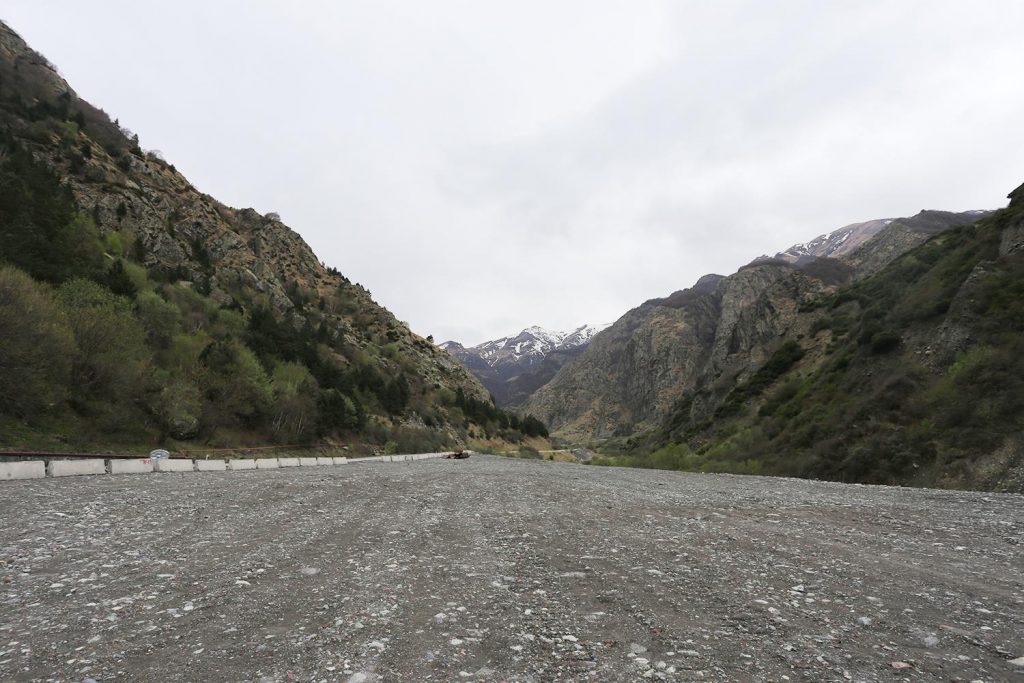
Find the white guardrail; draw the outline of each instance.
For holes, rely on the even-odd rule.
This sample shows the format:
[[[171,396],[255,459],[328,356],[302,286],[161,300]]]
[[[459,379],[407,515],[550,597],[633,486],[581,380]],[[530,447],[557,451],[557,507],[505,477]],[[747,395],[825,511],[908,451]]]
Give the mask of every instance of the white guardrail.
[[[406,462],[445,457],[446,453],[421,453],[416,454],[371,456],[362,458],[334,457],[299,457],[236,459],[132,458],[100,458],[53,459],[0,462],[0,481],[57,477],[111,474],[140,474],[170,472],[227,472],[295,467],[305,468],[342,465],[366,462]]]

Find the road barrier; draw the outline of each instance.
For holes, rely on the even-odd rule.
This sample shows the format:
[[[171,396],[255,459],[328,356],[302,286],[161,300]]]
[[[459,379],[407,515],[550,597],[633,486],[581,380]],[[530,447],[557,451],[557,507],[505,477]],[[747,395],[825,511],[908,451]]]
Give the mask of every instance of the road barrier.
[[[0,480],[27,479],[42,478],[46,476],[46,463],[40,460],[38,461],[32,461],[10,462],[0,463]]]
[[[215,459],[162,458],[137,458],[119,457],[66,459],[62,457],[44,460],[28,460],[0,462],[0,481],[7,480],[107,474],[139,474],[157,472],[196,472],[258,470],[288,467],[329,466],[366,462],[403,462],[445,457],[445,453],[422,453],[416,454],[374,456],[350,459],[346,456],[329,457],[325,456],[308,457]]]
[[[186,459],[157,459],[153,461],[154,463],[154,471],[159,472],[186,472],[195,470],[194,461]]]
[[[47,476],[54,477],[107,474],[106,461],[102,459],[82,459],[78,460],[52,460],[47,463]]]
[[[234,471],[241,470],[256,470],[258,461],[255,459],[232,459],[227,461],[227,469]]]
[[[227,468],[225,459],[201,460],[198,459],[194,461],[195,463],[195,471],[226,471]]]
[[[149,473],[154,471],[153,461],[148,458],[141,458],[137,459],[107,459],[106,464],[108,473],[113,474],[130,474]]]

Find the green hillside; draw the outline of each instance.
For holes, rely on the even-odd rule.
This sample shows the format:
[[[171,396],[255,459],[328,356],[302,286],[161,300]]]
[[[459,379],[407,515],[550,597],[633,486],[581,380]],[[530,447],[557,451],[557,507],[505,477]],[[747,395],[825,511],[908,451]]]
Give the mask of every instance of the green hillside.
[[[138,137],[75,94],[52,66],[0,21],[0,448],[98,449],[124,447],[344,443],[356,449],[407,452],[437,450],[482,438],[512,441],[547,433],[540,422],[497,409],[481,384],[450,357],[374,302],[367,290],[319,261],[305,242],[275,215],[228,207],[195,189],[170,163],[140,147]]]
[[[599,463],[717,472],[759,473],[858,482],[1024,490],[1024,238],[1024,190],[1014,191],[1009,207],[973,224],[944,231],[869,278],[819,297],[803,307],[803,313],[814,318],[809,334],[786,340],[758,371],[733,387],[710,420],[693,423],[690,405],[700,397],[700,390],[686,395],[659,431],[608,445],[609,456]]]

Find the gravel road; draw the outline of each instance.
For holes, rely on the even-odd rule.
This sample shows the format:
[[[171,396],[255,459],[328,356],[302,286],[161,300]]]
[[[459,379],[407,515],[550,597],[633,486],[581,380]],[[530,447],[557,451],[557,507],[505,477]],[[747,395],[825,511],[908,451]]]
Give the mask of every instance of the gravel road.
[[[1024,681],[1024,535],[1024,496],[853,486],[793,480],[642,471],[477,456],[465,461],[436,460],[245,472],[101,476],[0,483],[0,680],[114,681],[752,681]]]

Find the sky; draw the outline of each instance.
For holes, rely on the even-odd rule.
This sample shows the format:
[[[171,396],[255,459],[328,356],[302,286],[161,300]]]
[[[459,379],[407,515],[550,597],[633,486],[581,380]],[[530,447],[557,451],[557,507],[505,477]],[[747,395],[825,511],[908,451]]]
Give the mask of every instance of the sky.
[[[294,0],[177,0],[165,4],[124,0],[3,0],[0,17],[54,63],[76,91],[138,134],[143,149],[158,150],[201,190],[232,206],[275,212],[304,237],[321,259],[363,286],[418,334],[474,344],[538,325],[557,330],[611,322],[642,302],[689,286],[705,273],[730,273],[751,260],[857,221],[912,215],[922,209],[966,210],[1004,207],[1006,194],[1024,180],[1024,1],[790,1],[580,0],[486,3],[475,0],[390,1]]]

